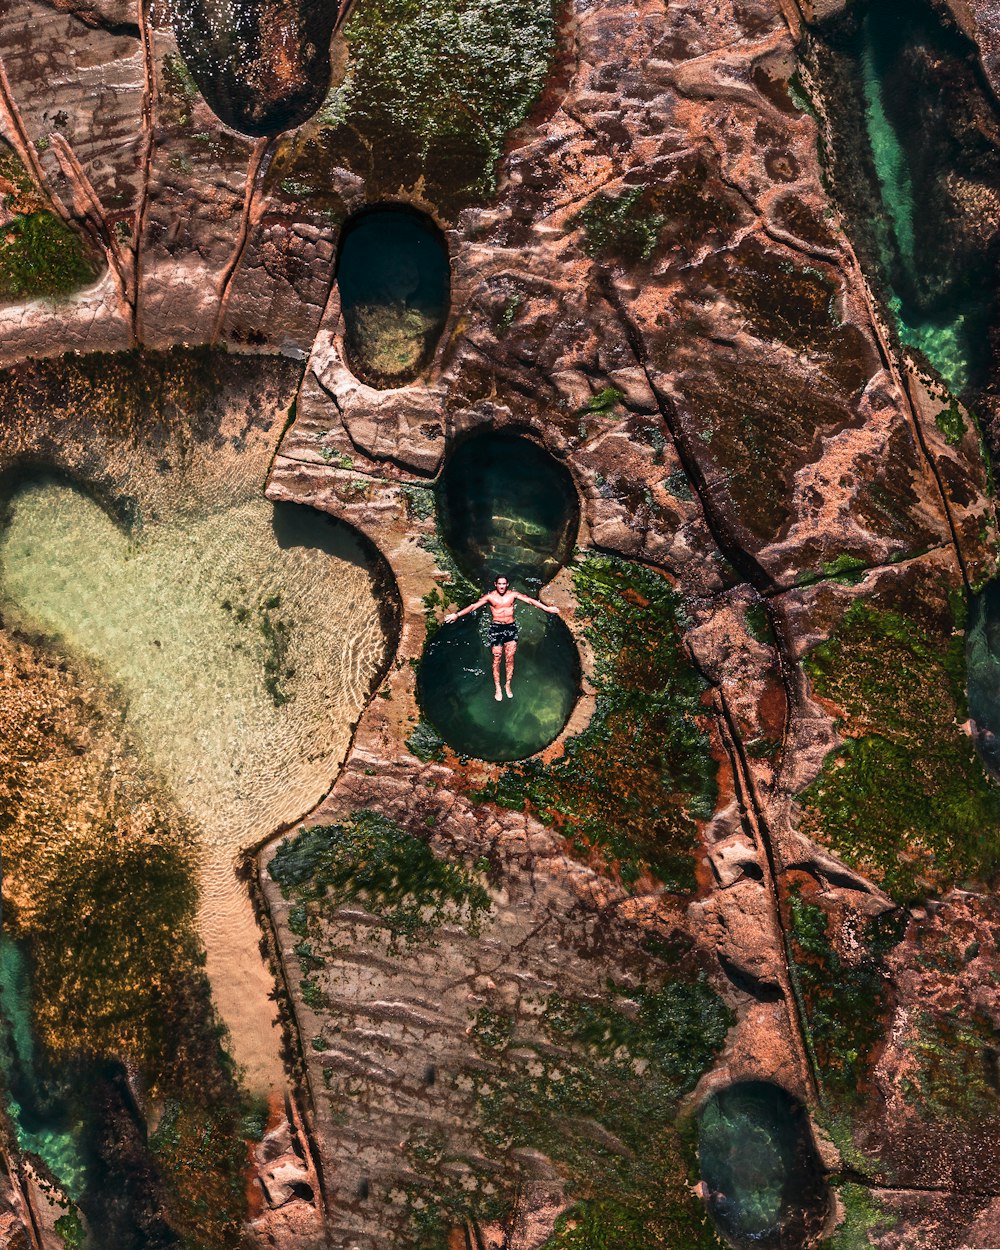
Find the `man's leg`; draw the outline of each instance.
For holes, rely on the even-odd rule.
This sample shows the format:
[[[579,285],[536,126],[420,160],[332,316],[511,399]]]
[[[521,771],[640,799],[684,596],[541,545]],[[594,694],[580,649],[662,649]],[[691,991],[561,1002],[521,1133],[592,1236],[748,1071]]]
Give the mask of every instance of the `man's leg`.
[[[517,647],[517,643],[513,641],[505,644],[503,649],[506,662],[506,693],[508,697],[513,697],[511,686],[514,670],[514,658]]]
[[[503,646],[497,645],[492,647],[493,661],[493,675],[495,686],[495,698],[498,702],[503,699],[501,688],[500,669],[501,657],[503,650]]]

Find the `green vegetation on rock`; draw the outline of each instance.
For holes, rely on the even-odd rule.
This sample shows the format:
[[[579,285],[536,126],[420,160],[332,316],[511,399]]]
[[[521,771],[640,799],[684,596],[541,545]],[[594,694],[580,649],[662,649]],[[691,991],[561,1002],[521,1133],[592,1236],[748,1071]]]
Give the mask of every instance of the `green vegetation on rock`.
[[[546,1250],[646,1250],[650,1247],[716,1247],[720,1244],[702,1205],[688,1187],[689,1145],[677,1126],[678,1104],[717,1055],[735,1017],[703,979],[697,978],[631,992],[612,984],[603,1002],[572,1000],[554,994],[546,1001],[539,1038],[525,1036],[516,1022],[503,1014],[480,1010],[472,1034],[484,1064],[459,1079],[471,1080],[486,1144],[497,1152],[528,1148],[542,1151],[560,1167],[578,1204],[560,1222]]]
[[[851,1105],[858,1097],[876,1047],[883,1040],[890,1003],[889,982],[884,963],[885,956],[900,939],[904,918],[893,913],[865,921],[857,939],[862,954],[851,964],[840,958],[829,938],[827,916],[821,907],[804,899],[795,887],[789,893],[791,971],[801,997],[819,1077],[826,1093],[838,1105]]]
[[[684,625],[682,601],[664,576],[639,564],[613,557],[592,555],[573,567],[579,614],[595,656],[596,711],[588,728],[567,743],[565,754],[548,765],[534,760],[509,768],[480,792],[479,799],[531,812],[566,835],[576,854],[586,858],[596,846],[626,881],[633,881],[649,870],[672,890],[690,890],[694,884],[694,854],[697,844],[697,818],[708,818],[715,804],[715,772],[706,732],[700,721],[706,684],[690,664],[681,642]]]
[[[495,184],[495,168],[508,134],[525,120],[546,79],[554,47],[555,25],[551,0],[359,0],[344,29],[348,50],[348,70],[342,84],[330,95],[318,120],[326,123],[329,151],[341,151],[353,167],[370,164],[377,177],[394,189],[424,179],[430,198],[466,202],[489,195]]]
[[[79,235],[48,209],[16,154],[0,140],[0,203],[14,216],[0,231],[0,302],[8,303],[31,299],[63,297],[93,282],[101,269]]]
[[[286,897],[307,905],[307,910],[331,911],[348,903],[362,903],[388,930],[390,945],[428,941],[442,924],[462,924],[474,933],[492,904],[487,890],[470,872],[435,856],[426,844],[380,814],[364,808],[340,824],[303,828],[295,838],[283,842],[271,863],[270,872]]]
[[[851,1183],[839,1185],[837,1191],[844,1208],[844,1218],[834,1235],[822,1243],[824,1250],[874,1250],[876,1232],[890,1229],[896,1222],[895,1218],[882,1206],[867,1186]]]
[[[826,845],[901,902],[914,901],[964,878],[990,878],[1000,862],[1000,789],[987,778],[969,737],[960,727],[966,718],[962,620],[955,621],[953,629],[934,635],[924,623],[896,611],[878,610],[860,601],[853,604],[829,640],[809,652],[805,665],[816,693],[841,709],[837,725],[847,742],[827,759],[820,777],[800,795],[803,832]]]

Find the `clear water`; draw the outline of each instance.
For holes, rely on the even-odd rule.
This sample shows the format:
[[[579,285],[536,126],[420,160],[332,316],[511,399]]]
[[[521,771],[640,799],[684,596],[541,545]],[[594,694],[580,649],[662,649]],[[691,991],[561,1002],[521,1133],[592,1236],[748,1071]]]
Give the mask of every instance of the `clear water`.
[[[919,18],[910,23],[891,0],[873,4],[862,23],[857,55],[865,106],[865,122],[868,144],[875,166],[885,218],[883,229],[883,271],[896,275],[910,292],[921,289],[924,258],[919,253],[915,220],[921,212],[921,186],[917,185],[905,143],[891,117],[886,94],[888,78],[899,65],[909,43],[927,42],[934,33]],[[980,379],[988,346],[986,332],[993,295],[988,289],[974,295],[965,283],[958,283],[952,300],[940,301],[932,314],[900,288],[890,293],[889,306],[902,342],[922,352],[954,393],[960,394]],[[892,238],[884,238],[885,226]]]
[[[489,433],[469,437],[449,458],[437,490],[438,512],[442,535],[459,567],[476,584],[489,585],[502,573],[518,588],[534,590],[552,578],[571,555],[579,514],[576,491],[568,470],[531,440],[511,434]]]
[[[365,382],[377,387],[393,387],[414,380],[430,361],[450,310],[450,262],[443,237],[428,217],[407,209],[388,207],[365,211],[345,225],[338,259],[337,280],[345,329],[345,345],[350,369]]]
[[[579,658],[570,632],[560,619],[523,604],[515,612],[520,632],[516,654],[512,699],[495,700],[492,673],[492,653],[486,642],[490,614],[487,608],[449,625],[442,625],[426,647],[420,666],[418,695],[424,713],[443,739],[458,752],[487,760],[502,761],[525,758],[541,750],[556,738],[566,724],[579,693]]]
[[[122,706],[126,733],[200,834],[200,930],[216,1004],[230,1031],[233,1051],[252,1088],[264,1091],[283,1082],[269,976],[258,954],[259,935],[246,890],[233,872],[239,853],[303,815],[322,797],[336,774],[386,646],[365,555],[347,530],[317,512],[231,490],[231,503],[164,514],[126,535],[86,493],[57,479],[40,478],[23,483],[11,496],[0,542],[0,594],[5,621],[46,639],[57,652],[84,659],[104,672]]]
[[[971,597],[966,630],[966,655],[968,682],[968,707],[974,730],[976,745],[985,764],[994,775],[1000,777],[1000,582],[994,580],[979,595]]]
[[[78,1201],[86,1187],[86,1164],[79,1143],[81,1127],[62,1106],[49,1104],[47,1108],[42,1107],[44,1096],[35,1066],[35,1050],[31,1027],[31,992],[27,965],[21,950],[7,937],[0,934],[0,1071],[7,1094],[6,1108],[13,1122],[20,1151],[40,1156],[72,1201]]]
[[[737,1246],[762,1250],[797,1250],[817,1232],[825,1220],[829,1200],[822,1167],[813,1143],[808,1118],[802,1104],[780,1087],[766,1082],[749,1081],[735,1084],[708,1098],[700,1114],[698,1136],[699,1160],[709,1213],[722,1233]]]

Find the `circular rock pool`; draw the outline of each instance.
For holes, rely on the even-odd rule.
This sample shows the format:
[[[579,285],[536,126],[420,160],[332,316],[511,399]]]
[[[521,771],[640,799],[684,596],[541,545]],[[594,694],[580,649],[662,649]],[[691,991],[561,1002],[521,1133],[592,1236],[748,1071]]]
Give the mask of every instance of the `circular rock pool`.
[[[495,700],[492,673],[492,654],[487,641],[489,614],[487,610],[441,627],[427,645],[419,672],[418,695],[423,711],[440,734],[456,751],[489,761],[512,761],[533,755],[553,741],[565,726],[579,693],[580,675],[578,654],[569,629],[560,619],[523,605],[518,610],[519,637],[511,699]]]
[[[570,557],[578,523],[579,507],[575,488],[568,469],[530,439],[512,433],[490,432],[466,438],[448,459],[437,490],[438,508],[442,534],[460,569],[474,581],[490,584],[502,573],[516,586],[539,586],[550,580]]]
[[[709,1097],[700,1114],[698,1137],[699,1159],[709,1213],[722,1234],[741,1250],[798,1250],[822,1229],[830,1205],[822,1164],[815,1149],[809,1119],[803,1104],[778,1085],[760,1081],[745,1081],[730,1086]]]

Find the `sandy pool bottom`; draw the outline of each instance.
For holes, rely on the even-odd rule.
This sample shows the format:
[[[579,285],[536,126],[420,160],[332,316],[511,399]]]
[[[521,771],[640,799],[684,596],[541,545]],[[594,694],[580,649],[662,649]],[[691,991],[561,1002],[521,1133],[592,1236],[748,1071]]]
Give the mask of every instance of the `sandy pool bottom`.
[[[262,1092],[283,1084],[271,978],[259,954],[259,935],[246,889],[234,869],[240,852],[305,814],[330,787],[386,650],[376,594],[365,555],[348,531],[306,508],[253,498],[156,520],[127,535],[87,493],[56,479],[41,478],[24,483],[10,496],[5,528],[0,533],[0,593],[6,623],[40,636],[59,653],[89,662],[105,675],[124,711],[124,728],[173,802],[197,830],[200,849],[200,928],[215,1002],[231,1034],[231,1048],[250,1088]]]

